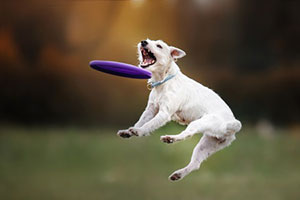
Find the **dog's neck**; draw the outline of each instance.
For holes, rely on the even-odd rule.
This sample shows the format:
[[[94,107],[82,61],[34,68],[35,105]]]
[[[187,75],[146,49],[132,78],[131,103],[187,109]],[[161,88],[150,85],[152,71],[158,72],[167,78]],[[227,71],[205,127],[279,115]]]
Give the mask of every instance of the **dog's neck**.
[[[172,62],[171,61],[169,65],[168,63],[168,67],[161,67],[163,70],[164,68],[164,70],[152,72],[152,76],[150,80],[151,82],[155,82],[164,80],[167,76],[172,75],[173,75],[179,72],[180,70],[177,64],[173,61]]]

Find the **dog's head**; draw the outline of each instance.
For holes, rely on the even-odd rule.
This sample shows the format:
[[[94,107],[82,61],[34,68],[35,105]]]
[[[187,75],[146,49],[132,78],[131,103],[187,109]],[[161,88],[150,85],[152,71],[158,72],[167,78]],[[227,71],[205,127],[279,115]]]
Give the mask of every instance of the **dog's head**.
[[[177,59],[181,58],[187,54],[182,50],[175,47],[169,46],[164,42],[160,40],[156,40],[156,41],[148,39],[141,41],[138,45],[138,58],[140,62],[140,67],[145,68],[150,71],[162,71],[169,66],[170,66],[171,62],[175,62]]]

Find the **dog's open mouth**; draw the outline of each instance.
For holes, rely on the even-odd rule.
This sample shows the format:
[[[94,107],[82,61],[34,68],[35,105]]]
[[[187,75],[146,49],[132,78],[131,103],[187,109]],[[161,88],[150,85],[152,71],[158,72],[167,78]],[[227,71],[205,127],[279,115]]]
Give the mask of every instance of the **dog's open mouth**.
[[[155,64],[156,60],[156,58],[152,52],[146,48],[142,47],[141,48],[141,52],[143,59],[143,61],[141,63],[141,67],[144,68],[145,68],[151,65]]]

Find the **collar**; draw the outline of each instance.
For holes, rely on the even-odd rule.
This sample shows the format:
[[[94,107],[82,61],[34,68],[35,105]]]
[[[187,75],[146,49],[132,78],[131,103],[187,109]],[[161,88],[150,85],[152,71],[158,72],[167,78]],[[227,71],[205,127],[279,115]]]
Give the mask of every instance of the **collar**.
[[[176,73],[174,74],[168,75],[166,78],[160,81],[154,82],[149,81],[147,85],[147,88],[150,90],[160,85],[161,85],[169,80],[173,78],[178,74]]]

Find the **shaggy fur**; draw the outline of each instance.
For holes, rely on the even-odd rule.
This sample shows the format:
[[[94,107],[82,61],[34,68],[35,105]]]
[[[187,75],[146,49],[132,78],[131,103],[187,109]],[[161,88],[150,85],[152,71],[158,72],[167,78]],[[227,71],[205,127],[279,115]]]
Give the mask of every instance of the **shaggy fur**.
[[[118,131],[118,135],[125,138],[133,136],[146,136],[155,130],[161,127],[172,120],[184,125],[187,125],[186,129],[179,134],[161,136],[161,141],[167,143],[173,143],[181,141],[198,133],[204,134],[194,149],[190,163],[185,167],[176,171],[170,176],[170,180],[179,180],[193,171],[199,168],[202,162],[211,155],[229,145],[235,138],[235,133],[241,129],[241,123],[234,116],[231,110],[228,106],[214,91],[191,79],[182,73],[176,63],[177,59],[181,58],[186,55],[184,51],[168,45],[161,40],[155,41],[147,39],[138,44],[138,50],[140,66],[152,72],[152,78],[148,81],[153,82],[160,81],[171,75],[176,74],[176,76],[163,84],[156,87],[151,90],[147,106],[137,123],[132,127],[128,129]]]

